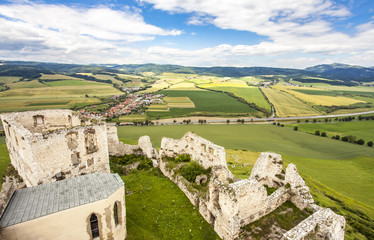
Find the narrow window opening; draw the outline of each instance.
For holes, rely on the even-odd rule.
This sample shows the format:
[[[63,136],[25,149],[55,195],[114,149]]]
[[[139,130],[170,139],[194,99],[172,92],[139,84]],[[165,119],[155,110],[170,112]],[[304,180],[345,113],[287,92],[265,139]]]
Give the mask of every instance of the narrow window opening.
[[[94,214],[92,214],[90,218],[90,223],[91,227],[92,237],[94,239],[98,237],[99,237],[99,229],[97,216]]]
[[[118,214],[118,209],[117,204],[115,201],[113,209],[114,216],[114,220],[116,227],[119,223]]]

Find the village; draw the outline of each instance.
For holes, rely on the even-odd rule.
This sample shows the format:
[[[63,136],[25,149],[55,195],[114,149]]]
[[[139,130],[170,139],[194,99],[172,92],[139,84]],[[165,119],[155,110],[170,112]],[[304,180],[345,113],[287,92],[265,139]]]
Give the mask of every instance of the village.
[[[84,108],[80,110],[81,114],[87,117],[102,117],[108,120],[115,118],[117,118],[121,115],[129,115],[133,113],[144,113],[148,106],[154,103],[163,103],[162,97],[163,99],[164,95],[162,94],[144,94],[131,93],[123,95],[114,95],[110,97],[108,101],[102,104],[98,105],[91,105]]]

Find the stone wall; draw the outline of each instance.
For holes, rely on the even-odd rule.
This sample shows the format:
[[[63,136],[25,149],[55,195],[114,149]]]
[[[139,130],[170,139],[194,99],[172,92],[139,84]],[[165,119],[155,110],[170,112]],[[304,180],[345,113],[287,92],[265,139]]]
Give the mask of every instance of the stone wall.
[[[153,164],[156,168],[158,165],[158,155],[157,151],[153,147],[150,139],[149,136],[143,136],[139,138],[138,143],[137,145],[133,145],[125,144],[119,141],[117,133],[117,127],[115,126],[107,126],[107,135],[109,151],[109,155],[112,156],[119,156],[133,154],[143,154],[152,160],[153,160]]]
[[[300,209],[308,208],[315,213],[306,221],[315,229],[318,224],[318,231],[306,230],[303,235],[314,234],[327,237],[326,239],[344,239],[344,228],[345,224],[344,217],[334,214],[331,210],[322,208],[316,205],[304,181],[298,173],[295,165],[289,164],[285,172],[283,170],[283,162],[280,155],[273,153],[261,153],[248,179],[235,181],[232,174],[227,168],[224,148],[216,145],[190,132],[178,140],[167,138],[162,139],[159,157],[159,166],[162,173],[175,183],[185,194],[191,202],[199,211],[206,221],[212,225],[217,233],[222,239],[229,240],[237,239],[243,227],[272,212],[289,199]],[[173,170],[167,167],[167,162],[163,160],[163,156],[176,157],[181,154],[189,154],[193,160],[198,162],[205,168],[212,167],[211,176],[206,193],[202,193],[193,188],[189,182],[181,176],[174,173],[180,168],[178,164]],[[295,227],[289,234],[284,235],[284,239],[303,239],[294,237],[304,228],[302,224]],[[269,196],[265,187],[278,188]],[[312,225],[307,221],[313,221]]]
[[[344,217],[336,214],[330,209],[325,209],[321,208],[321,209],[310,216],[295,227],[283,235],[282,240],[290,240],[313,239],[321,240],[328,239],[337,240],[344,239],[345,220]]]
[[[69,177],[95,172],[110,172],[106,125],[95,119],[86,119],[69,110],[43,110],[18,113],[4,114],[1,116],[6,136],[6,142],[12,164],[18,172],[28,187],[46,183]]]
[[[224,147],[219,146],[191,132],[187,132],[182,138],[177,140],[169,138],[162,138],[160,152],[160,157],[166,156],[171,157],[176,157],[181,154],[189,154],[194,161],[196,161],[205,168],[213,167],[220,167],[225,169],[230,175],[229,177],[232,178],[233,176],[227,167],[226,160],[226,153]]]

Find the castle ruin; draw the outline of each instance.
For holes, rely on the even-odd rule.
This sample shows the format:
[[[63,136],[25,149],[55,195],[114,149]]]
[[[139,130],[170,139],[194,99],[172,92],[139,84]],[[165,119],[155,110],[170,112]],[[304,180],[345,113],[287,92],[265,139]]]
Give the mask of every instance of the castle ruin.
[[[39,187],[43,191],[60,185],[67,186],[73,184],[81,186],[77,180],[67,181],[68,180],[92,175],[98,172],[110,174],[108,155],[142,154],[153,160],[154,167],[159,167],[162,173],[171,180],[181,189],[207,222],[211,224],[219,236],[225,240],[240,239],[245,226],[269,214],[289,200],[299,209],[308,209],[312,214],[290,230],[281,234],[277,239],[294,240],[311,238],[344,240],[345,219],[331,210],[322,208],[316,205],[304,181],[299,175],[295,165],[289,164],[284,172],[282,157],[274,153],[261,153],[248,179],[236,179],[227,167],[225,149],[189,131],[180,139],[163,138],[159,152],[154,149],[148,136],[141,137],[137,146],[125,144],[118,140],[117,127],[107,126],[98,119],[88,119],[69,110],[46,110],[28,112],[5,114],[1,115],[6,135],[6,141],[12,163],[28,187]],[[96,222],[106,221],[105,229],[101,224],[100,239],[110,239],[118,221],[113,220],[113,208],[121,207],[121,232],[118,236],[126,236],[125,219],[125,204],[121,199],[124,193],[120,177],[107,175],[117,186],[108,197],[99,197],[96,202],[100,208],[91,213],[89,209],[85,211],[84,215],[96,217]],[[189,155],[192,161],[196,162],[205,169],[209,169],[209,174],[197,176],[193,184],[181,175],[177,174],[183,163],[171,166],[166,158],[176,158],[182,154]],[[81,236],[88,236],[93,240],[95,232],[90,218],[86,218],[86,228]],[[8,225],[4,223],[8,217],[10,222],[18,218],[8,214],[1,218],[1,224],[10,230],[22,225]],[[71,207],[57,214],[74,214]],[[46,215],[35,219],[39,221],[57,217]],[[200,191],[192,186],[205,184],[204,191]],[[277,189],[270,194],[266,191],[268,187]],[[23,226],[34,226],[32,222],[23,222]],[[103,179],[95,174],[95,182]],[[73,197],[71,202],[81,198]],[[19,232],[28,228],[20,227]],[[17,203],[10,201],[10,205]],[[84,204],[79,206],[85,209]]]
[[[19,112],[15,113],[2,114],[1,118],[6,136],[6,142],[12,164],[18,172],[28,187],[34,186],[47,183],[58,180],[95,172],[110,172],[106,125],[105,123],[101,123],[99,119],[86,118],[70,110],[42,110],[40,111]]]

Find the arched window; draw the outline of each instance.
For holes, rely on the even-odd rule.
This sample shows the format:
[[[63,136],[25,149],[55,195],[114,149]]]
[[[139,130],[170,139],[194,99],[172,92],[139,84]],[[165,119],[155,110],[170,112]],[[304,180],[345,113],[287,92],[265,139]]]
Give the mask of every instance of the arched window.
[[[113,209],[113,213],[115,225],[118,225],[119,224],[118,213],[118,209],[117,202],[115,202],[114,205]]]
[[[90,222],[92,237],[93,239],[97,237],[99,237],[99,229],[97,216],[94,214],[92,214],[90,218]]]

